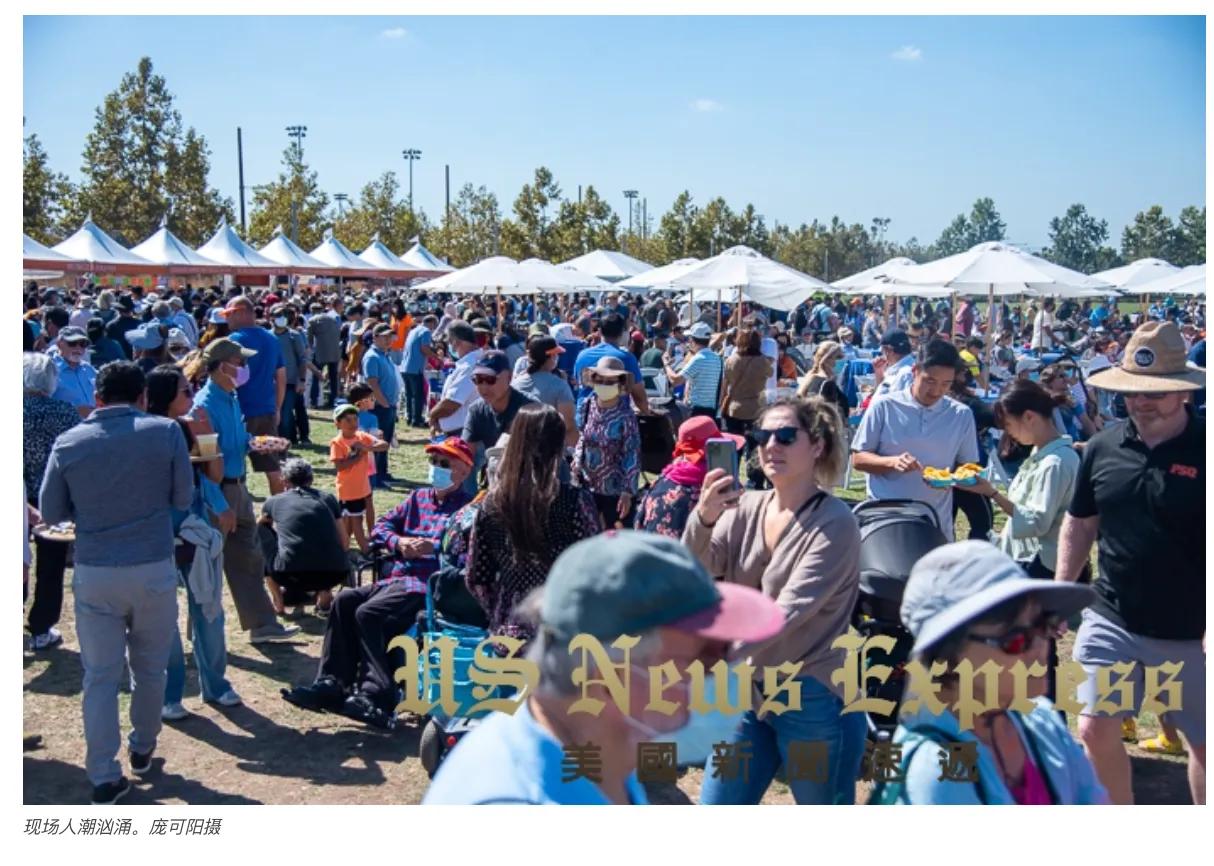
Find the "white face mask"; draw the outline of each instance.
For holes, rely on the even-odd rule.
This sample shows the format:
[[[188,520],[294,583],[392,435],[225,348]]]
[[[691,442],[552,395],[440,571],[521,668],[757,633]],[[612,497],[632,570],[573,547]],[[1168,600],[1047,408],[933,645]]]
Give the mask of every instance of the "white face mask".
[[[273,321],[275,327],[280,328],[286,328],[288,323],[287,317],[278,316]]]
[[[616,399],[619,395],[620,391],[618,386],[613,384],[605,384],[599,383],[592,386],[593,390],[597,398],[601,401],[610,401]]]

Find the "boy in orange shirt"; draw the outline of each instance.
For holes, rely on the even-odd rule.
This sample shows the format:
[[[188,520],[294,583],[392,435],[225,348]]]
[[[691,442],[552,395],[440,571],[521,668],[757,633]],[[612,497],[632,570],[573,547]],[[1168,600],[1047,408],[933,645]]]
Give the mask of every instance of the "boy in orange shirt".
[[[340,432],[330,441],[330,458],[336,469],[337,496],[342,508],[342,518],[347,538],[353,534],[361,552],[367,553],[367,539],[363,524],[363,517],[371,491],[370,478],[367,471],[367,458],[369,453],[386,451],[390,447],[388,443],[358,428],[358,407],[348,403],[338,406],[334,411],[334,422]]]

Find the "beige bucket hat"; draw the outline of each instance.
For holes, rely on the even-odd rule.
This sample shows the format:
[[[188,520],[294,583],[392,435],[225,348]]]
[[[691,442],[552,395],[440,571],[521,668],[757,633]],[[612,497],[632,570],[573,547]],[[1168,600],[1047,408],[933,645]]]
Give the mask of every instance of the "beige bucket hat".
[[[1197,390],[1205,387],[1205,369],[1188,364],[1185,344],[1180,331],[1174,323],[1151,321],[1140,326],[1131,336],[1120,365],[1103,370],[1088,377],[1088,383],[1093,387],[1122,393],[1160,393]]]

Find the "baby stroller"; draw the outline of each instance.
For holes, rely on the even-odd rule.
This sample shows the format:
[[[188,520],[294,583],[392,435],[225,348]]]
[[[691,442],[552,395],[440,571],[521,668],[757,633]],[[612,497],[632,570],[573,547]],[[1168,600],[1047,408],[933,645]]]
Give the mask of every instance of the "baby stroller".
[[[905,586],[913,565],[928,551],[947,543],[934,510],[926,503],[910,500],[871,500],[858,504],[853,510],[861,532],[859,597],[853,616],[853,625],[865,639],[875,636],[892,636],[896,642],[892,652],[869,651],[866,658],[867,665],[890,665],[894,670],[884,683],[865,681],[867,697],[894,701],[894,711],[888,715],[868,714],[869,738],[875,740],[889,739],[894,731],[905,684],[905,668],[914,639],[900,621],[900,607]]]
[[[435,611],[435,599],[439,577],[437,573],[429,578],[424,617],[416,632],[424,656],[419,659],[422,696],[428,701],[438,700],[441,685],[431,673],[439,670],[439,650],[435,647],[427,648],[424,642],[446,637],[456,640],[453,668],[454,680],[452,691],[460,708],[450,717],[440,706],[435,706],[425,718],[419,744],[419,759],[428,776],[433,777],[446,754],[470,731],[476,726],[485,713],[467,714],[468,710],[480,701],[472,695],[473,685],[470,674],[478,646],[489,634],[483,627],[447,621]],[[507,696],[499,687],[487,696],[486,700]]]

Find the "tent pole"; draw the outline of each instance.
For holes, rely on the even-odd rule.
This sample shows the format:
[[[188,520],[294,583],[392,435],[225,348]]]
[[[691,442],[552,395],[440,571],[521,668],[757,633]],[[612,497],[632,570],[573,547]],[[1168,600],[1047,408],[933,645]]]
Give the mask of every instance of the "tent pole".
[[[957,300],[957,292],[954,291],[951,296],[949,329],[950,341],[955,335],[956,308]]]
[[[496,292],[497,300],[497,313],[496,317],[497,333],[499,336],[502,332],[502,319],[503,315],[501,287],[499,285]]]
[[[986,345],[987,365],[988,372],[991,368],[991,364],[993,359],[993,348],[996,337],[995,325],[996,321],[994,286],[992,281],[988,288],[988,316]]]

